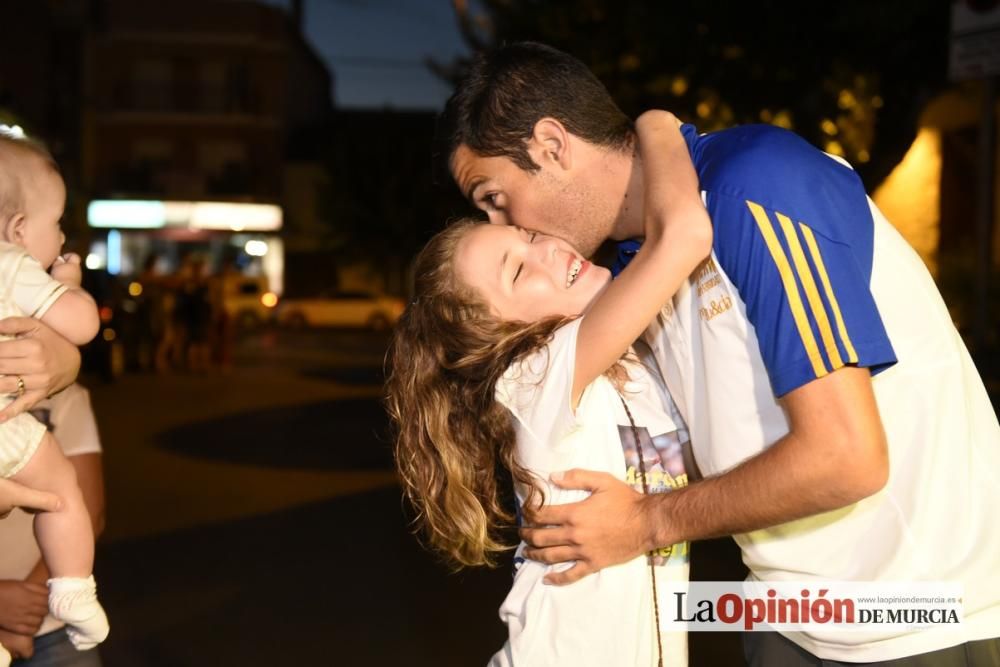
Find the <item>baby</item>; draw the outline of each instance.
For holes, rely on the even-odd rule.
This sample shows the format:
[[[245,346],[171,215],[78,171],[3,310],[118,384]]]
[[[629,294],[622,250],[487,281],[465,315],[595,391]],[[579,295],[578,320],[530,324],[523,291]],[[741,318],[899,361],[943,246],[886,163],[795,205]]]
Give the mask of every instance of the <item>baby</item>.
[[[95,301],[81,288],[80,258],[74,254],[60,255],[64,237],[60,228],[66,196],[65,185],[51,156],[39,146],[0,127],[0,317],[26,315],[40,319],[74,344],[81,345],[91,340],[98,330],[99,320]],[[26,486],[58,495],[62,501],[61,510],[37,514],[34,525],[35,535],[52,578],[48,580],[50,613],[67,624],[69,637],[78,650],[91,649],[106,638],[109,628],[105,614],[96,597],[96,587],[92,574],[94,554],[94,538],[90,519],[72,466],[44,426],[25,412],[0,423],[0,477],[11,479]],[[10,664],[10,654],[0,646],[0,667]],[[24,393],[24,381],[18,378],[18,396]]]

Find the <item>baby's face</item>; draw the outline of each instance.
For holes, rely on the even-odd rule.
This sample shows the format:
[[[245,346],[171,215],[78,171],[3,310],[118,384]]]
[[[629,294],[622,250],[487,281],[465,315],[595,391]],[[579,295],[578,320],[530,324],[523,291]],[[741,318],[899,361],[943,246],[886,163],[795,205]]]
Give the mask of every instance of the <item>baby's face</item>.
[[[38,164],[24,180],[23,188],[25,221],[21,239],[21,244],[27,252],[48,270],[60,254],[65,239],[60,224],[64,212],[66,192],[62,178],[56,171],[47,165]]]

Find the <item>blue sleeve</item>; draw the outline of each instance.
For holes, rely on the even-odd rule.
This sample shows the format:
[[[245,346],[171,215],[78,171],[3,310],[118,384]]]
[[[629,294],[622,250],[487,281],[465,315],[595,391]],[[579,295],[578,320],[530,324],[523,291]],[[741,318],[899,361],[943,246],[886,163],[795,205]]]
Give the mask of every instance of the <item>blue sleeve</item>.
[[[753,325],[775,396],[780,396],[848,364],[871,368],[873,375],[895,363],[896,358],[870,289],[872,221],[863,189],[831,188],[824,193],[824,206],[810,206],[791,200],[784,206],[765,205],[744,196],[708,192],[707,204],[714,226],[713,248],[720,263],[744,302],[748,320]],[[772,187],[768,202],[780,201],[784,182]],[[836,241],[827,231],[838,230]],[[838,195],[846,199],[842,204],[835,201]],[[862,216],[858,196],[865,212]]]

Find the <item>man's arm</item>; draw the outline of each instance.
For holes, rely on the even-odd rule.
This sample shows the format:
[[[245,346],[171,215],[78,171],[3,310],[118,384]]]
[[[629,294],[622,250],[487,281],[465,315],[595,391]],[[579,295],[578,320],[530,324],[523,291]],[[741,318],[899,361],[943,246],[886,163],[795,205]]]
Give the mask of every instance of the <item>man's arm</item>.
[[[48,593],[46,582],[50,575],[44,560],[40,559],[24,581],[0,581],[0,642],[16,658],[26,659],[32,657],[34,637],[48,611],[47,601]],[[95,539],[104,529],[104,486],[101,453],[91,453],[68,457],[75,470],[94,529]]]
[[[18,394],[18,377],[24,381],[25,394],[0,411],[0,421],[8,419],[32,407],[39,401],[65,388],[75,380],[80,366],[80,354],[78,348],[39,320],[29,317],[12,317],[0,320],[0,334],[15,337],[9,340],[0,340],[0,394]]]
[[[34,653],[34,638],[32,635],[18,634],[0,630],[0,643],[11,655],[15,660],[24,659],[30,659]]]
[[[578,561],[571,569],[548,575],[548,583],[567,584],[610,565],[626,561],[659,546],[685,541],[752,531],[844,507],[879,491],[887,481],[889,466],[886,443],[867,368],[846,367],[789,392],[783,400],[790,419],[791,432],[758,455],[725,473],[668,493],[645,496],[608,474],[572,470],[556,483],[564,488],[583,488],[592,491],[590,498],[575,504],[544,507],[526,516],[533,527],[522,529],[522,537],[534,547],[526,551],[526,557],[548,563]]]

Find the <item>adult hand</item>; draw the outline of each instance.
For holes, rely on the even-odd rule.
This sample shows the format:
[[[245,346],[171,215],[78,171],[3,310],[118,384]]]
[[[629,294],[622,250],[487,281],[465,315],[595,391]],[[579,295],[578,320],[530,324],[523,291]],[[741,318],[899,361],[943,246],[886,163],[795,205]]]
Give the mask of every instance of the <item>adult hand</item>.
[[[24,635],[5,631],[0,628],[0,644],[11,654],[14,659],[28,659],[32,657],[34,653],[34,640],[33,635]]]
[[[7,479],[0,478],[0,518],[6,517],[14,507],[22,507],[30,510],[51,511],[58,511],[61,507],[61,501],[57,495],[29,488]]]
[[[0,627],[10,632],[22,635],[33,636],[38,630],[48,611],[48,591],[46,586],[41,584],[9,580],[0,580]]]
[[[608,566],[624,562],[652,549],[652,526],[647,517],[647,497],[637,492],[625,483],[606,473],[575,469],[551,478],[559,488],[586,490],[592,495],[581,502],[546,506],[537,509],[523,508],[529,526],[521,529],[520,534],[530,547],[524,551],[525,557],[550,564],[572,561],[577,562],[566,571],[549,573],[545,578],[546,583],[561,585],[571,583]]]
[[[79,370],[80,362],[79,349],[39,320],[29,317],[11,317],[0,320],[0,335],[13,336],[17,338],[0,341],[0,394],[18,395],[18,377],[24,382],[24,393],[0,412],[0,423],[30,408],[46,397],[64,388],[74,381]]]

